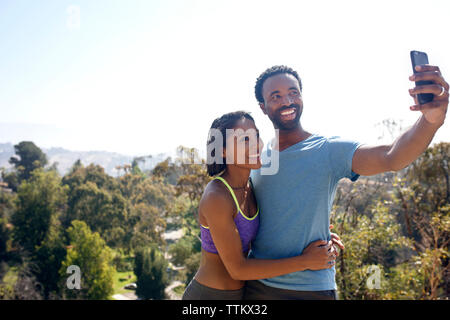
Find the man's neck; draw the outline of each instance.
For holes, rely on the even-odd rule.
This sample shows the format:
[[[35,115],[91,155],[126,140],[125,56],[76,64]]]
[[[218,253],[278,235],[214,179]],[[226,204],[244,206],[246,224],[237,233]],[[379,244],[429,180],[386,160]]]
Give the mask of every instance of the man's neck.
[[[277,132],[274,143],[272,143],[272,149],[282,151],[293,145],[298,143],[306,139],[311,136],[311,133],[307,132],[302,127],[300,123],[299,126],[291,130],[281,130],[280,128]]]

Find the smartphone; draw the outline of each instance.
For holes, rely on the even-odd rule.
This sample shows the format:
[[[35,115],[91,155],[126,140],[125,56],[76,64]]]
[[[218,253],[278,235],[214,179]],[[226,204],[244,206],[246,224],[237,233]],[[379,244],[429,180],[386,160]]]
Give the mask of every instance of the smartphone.
[[[414,74],[418,73],[420,73],[415,70],[415,66],[429,64],[428,57],[426,53],[425,52],[415,51],[411,51],[410,54],[412,64],[413,72]],[[423,104],[428,103],[432,101],[434,97],[434,95],[430,93],[426,93],[428,94],[418,94],[417,96],[419,104]],[[417,87],[418,86],[433,84],[433,82],[431,81],[416,81],[415,83]]]

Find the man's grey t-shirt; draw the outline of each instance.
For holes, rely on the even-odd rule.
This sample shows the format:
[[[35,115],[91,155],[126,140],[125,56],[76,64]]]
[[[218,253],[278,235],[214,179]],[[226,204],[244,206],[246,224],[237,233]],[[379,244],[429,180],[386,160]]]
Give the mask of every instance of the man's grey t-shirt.
[[[269,166],[268,160],[279,155],[279,165],[278,172],[272,175],[262,174],[260,170],[252,170],[251,175],[257,202],[260,209],[260,224],[258,233],[251,245],[250,258],[267,259],[274,259],[290,257],[298,255],[312,242],[319,240],[330,240],[330,232],[329,228],[330,214],[338,181],[345,176],[355,182],[359,176],[352,171],[352,160],[355,150],[361,145],[357,142],[345,140],[336,137],[328,138],[318,135],[313,135],[308,138],[282,151],[273,150],[269,147],[263,151],[262,156],[263,167]],[[309,269],[259,281],[269,286],[285,289],[304,291],[336,290],[335,275],[335,267],[314,271]]]

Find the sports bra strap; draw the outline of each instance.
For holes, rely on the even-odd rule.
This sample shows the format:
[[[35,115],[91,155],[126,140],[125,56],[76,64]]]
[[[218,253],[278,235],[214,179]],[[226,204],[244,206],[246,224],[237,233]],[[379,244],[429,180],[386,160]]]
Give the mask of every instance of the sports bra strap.
[[[218,176],[213,179],[214,181],[214,179],[218,179],[220,180],[224,183],[229,190],[236,204],[238,212],[239,211],[240,211],[239,203],[238,202],[234,192],[231,187],[226,181],[226,180],[219,176]]]

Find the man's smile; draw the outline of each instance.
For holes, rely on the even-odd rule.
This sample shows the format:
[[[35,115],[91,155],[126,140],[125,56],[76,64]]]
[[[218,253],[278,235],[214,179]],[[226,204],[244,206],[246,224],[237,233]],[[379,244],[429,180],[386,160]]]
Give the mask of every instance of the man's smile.
[[[298,113],[299,107],[298,105],[294,104],[287,107],[283,107],[279,112],[279,116],[280,120],[284,122],[289,121],[296,119]]]

